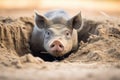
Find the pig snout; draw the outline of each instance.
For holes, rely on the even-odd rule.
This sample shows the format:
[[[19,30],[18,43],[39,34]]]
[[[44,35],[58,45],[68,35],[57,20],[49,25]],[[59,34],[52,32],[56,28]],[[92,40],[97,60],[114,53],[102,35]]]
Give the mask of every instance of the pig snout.
[[[50,46],[50,48],[51,52],[56,53],[60,53],[64,50],[64,46],[63,45],[60,41],[56,40],[54,41],[53,42]]]

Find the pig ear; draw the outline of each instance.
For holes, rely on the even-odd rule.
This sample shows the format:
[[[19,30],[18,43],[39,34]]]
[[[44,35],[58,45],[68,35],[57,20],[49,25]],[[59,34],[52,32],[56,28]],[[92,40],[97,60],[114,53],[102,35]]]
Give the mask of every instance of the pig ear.
[[[37,27],[41,28],[45,28],[47,24],[47,19],[43,16],[39,15],[39,14],[36,10],[35,13],[35,23]]]
[[[80,12],[68,21],[68,24],[72,26],[71,27],[78,30],[82,29],[82,23],[81,12]]]

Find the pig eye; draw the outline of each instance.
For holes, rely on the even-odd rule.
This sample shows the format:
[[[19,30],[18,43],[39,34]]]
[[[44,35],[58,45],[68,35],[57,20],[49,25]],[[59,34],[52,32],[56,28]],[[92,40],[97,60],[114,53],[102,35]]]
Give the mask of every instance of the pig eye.
[[[47,35],[50,35],[50,32],[47,32]]]
[[[49,37],[50,35],[50,31],[46,31],[46,34],[45,32],[46,37]]]
[[[66,32],[66,36],[69,36],[69,34],[70,33]]]
[[[65,31],[65,34],[68,38],[70,35],[70,31]]]

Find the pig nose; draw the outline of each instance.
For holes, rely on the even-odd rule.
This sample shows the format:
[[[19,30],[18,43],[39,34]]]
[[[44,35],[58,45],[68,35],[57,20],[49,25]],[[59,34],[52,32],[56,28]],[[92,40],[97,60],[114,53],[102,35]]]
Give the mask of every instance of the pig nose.
[[[53,42],[50,46],[52,52],[62,52],[64,49],[64,47],[61,42],[56,40],[56,41]]]

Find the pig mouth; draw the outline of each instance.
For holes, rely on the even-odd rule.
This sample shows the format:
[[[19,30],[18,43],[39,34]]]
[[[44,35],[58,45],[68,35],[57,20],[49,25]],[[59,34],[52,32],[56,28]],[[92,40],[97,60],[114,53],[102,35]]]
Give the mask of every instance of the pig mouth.
[[[57,50],[53,52],[53,55],[57,57],[59,56],[63,56],[62,52],[60,52]]]
[[[65,51],[61,51],[58,49],[54,50],[50,50],[51,55],[57,57],[63,56],[63,52]]]

